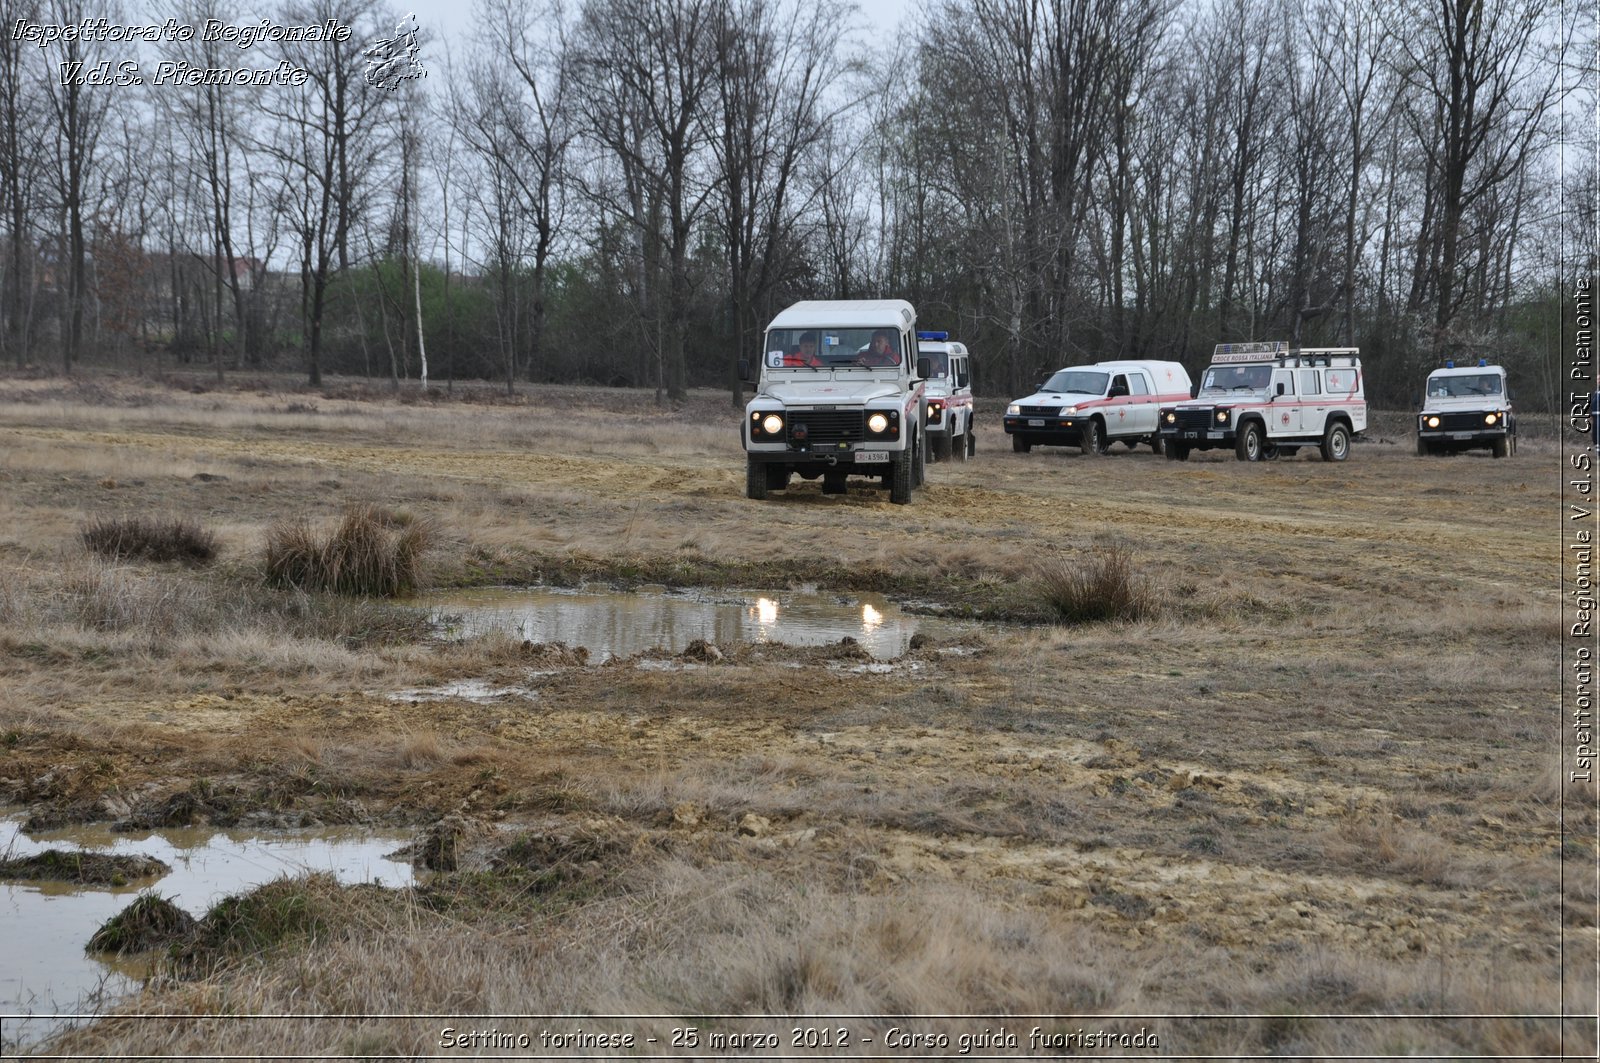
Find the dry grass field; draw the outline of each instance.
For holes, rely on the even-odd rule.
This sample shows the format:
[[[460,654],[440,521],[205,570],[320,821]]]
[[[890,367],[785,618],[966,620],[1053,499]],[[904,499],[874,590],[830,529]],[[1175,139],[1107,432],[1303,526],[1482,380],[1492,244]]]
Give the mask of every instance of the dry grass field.
[[[751,503],[728,396],[707,393],[674,410],[639,392],[569,389],[427,397],[250,382],[194,390],[144,381],[0,380],[0,801],[44,824],[80,821],[370,823],[414,829],[427,883],[404,894],[307,878],[268,885],[172,947],[163,971],[125,1010],[46,1048],[81,1055],[429,1055],[454,1015],[619,1014],[682,1016],[587,1024],[664,1038],[673,1025],[737,1033],[792,1027],[736,1015],[1004,1015],[1012,1020],[834,1020],[866,1055],[897,1055],[861,1031],[1015,1029],[1158,1031],[1162,1055],[1595,1055],[1594,1022],[1551,1017],[1594,1009],[1594,792],[1561,785],[1559,467],[1555,443],[1526,438],[1514,459],[1416,457],[1404,428],[1372,432],[1343,465],[1300,457],[1252,467],[1212,452],[1182,463],[1120,448],[1100,459],[1048,448],[1017,456],[989,417],[973,462],[937,465],[909,507],[862,485],[826,498],[815,482]],[[870,591],[983,622],[970,637],[922,644],[887,670],[861,671],[855,647],[736,646],[651,669],[497,637],[442,641],[403,606],[272,586],[263,554],[285,520],[330,527],[358,504],[425,533],[422,586],[589,581]],[[1126,561],[1143,594],[1138,619],[1049,624],[1052,578],[1111,555]],[[85,526],[135,517],[189,522],[216,547],[210,563],[104,558],[85,549]],[[387,693],[468,678],[534,689],[528,699],[395,701]],[[205,1015],[442,1015],[314,1022],[186,1017]],[[447,1054],[517,1054],[490,1044]]]

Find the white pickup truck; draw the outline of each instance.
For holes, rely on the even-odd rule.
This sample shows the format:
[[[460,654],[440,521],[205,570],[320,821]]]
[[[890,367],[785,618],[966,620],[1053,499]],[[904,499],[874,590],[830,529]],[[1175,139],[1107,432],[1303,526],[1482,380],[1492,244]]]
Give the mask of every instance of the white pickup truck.
[[[1005,432],[1012,437],[1013,451],[1026,454],[1035,445],[1078,446],[1086,456],[1105,453],[1113,441],[1122,441],[1130,448],[1146,442],[1159,454],[1158,413],[1163,405],[1188,399],[1192,390],[1189,375],[1180,362],[1132,360],[1104,362],[1062,369],[1053,374],[1036,393],[1008,404],[1003,423]]]
[[[787,489],[793,474],[812,481],[820,477],[824,494],[844,493],[850,475],[880,479],[894,504],[906,504],[923,481],[927,450],[925,381],[930,370],[928,359],[917,357],[915,310],[904,300],[800,301],[777,315],[767,327],[759,359],[741,360],[741,377],[756,387],[756,396],[747,404],[740,435],[747,457],[747,497],[763,500],[769,491]]]

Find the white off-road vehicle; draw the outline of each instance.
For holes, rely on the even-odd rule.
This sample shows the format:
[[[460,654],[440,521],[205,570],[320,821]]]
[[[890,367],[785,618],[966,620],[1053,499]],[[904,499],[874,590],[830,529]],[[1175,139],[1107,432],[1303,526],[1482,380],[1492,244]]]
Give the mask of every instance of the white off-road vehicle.
[[[1453,452],[1476,448],[1489,449],[1495,458],[1504,458],[1516,453],[1516,420],[1511,405],[1505,369],[1481,359],[1475,367],[1458,367],[1451,361],[1428,376],[1424,399],[1417,423],[1417,454],[1422,455]]]
[[[1180,363],[1167,361],[1109,361],[1083,366],[1065,368],[1052,375],[1036,393],[1009,404],[1004,417],[1004,429],[1012,438],[1014,452],[1028,453],[1034,445],[1079,446],[1086,455],[1104,454],[1113,441],[1122,441],[1131,449],[1142,441],[1160,453],[1157,419],[1161,406],[1189,399],[1192,385],[1188,373]]]
[[[904,505],[923,481],[927,447],[925,382],[930,366],[916,357],[915,310],[904,300],[802,301],[782,311],[768,326],[759,360],[741,360],[741,377],[756,386],[757,394],[747,405],[740,434],[747,456],[747,496],[763,500],[769,491],[785,489],[795,473],[806,479],[822,479],[823,493],[844,493],[849,475],[879,478],[889,489],[891,502]]]
[[[948,333],[943,331],[917,332],[919,356],[929,359],[930,374],[926,382],[927,414],[927,430],[932,461],[941,461],[953,458],[960,462],[975,454],[974,413],[969,354],[963,343],[948,340]]]
[[[1164,408],[1160,414],[1160,438],[1169,460],[1187,460],[1191,451],[1231,447],[1240,461],[1259,461],[1292,456],[1303,446],[1317,446],[1325,461],[1346,461],[1352,438],[1367,428],[1367,410],[1359,351],[1355,348],[1305,348],[1291,352],[1285,342],[1218,344],[1195,399]]]

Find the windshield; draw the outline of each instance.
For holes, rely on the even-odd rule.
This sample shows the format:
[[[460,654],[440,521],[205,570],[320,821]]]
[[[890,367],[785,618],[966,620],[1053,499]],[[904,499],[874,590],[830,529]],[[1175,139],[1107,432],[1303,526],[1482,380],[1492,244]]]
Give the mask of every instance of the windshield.
[[[1497,374],[1434,376],[1429,379],[1428,388],[1428,396],[1434,398],[1454,398],[1472,396],[1497,395],[1501,393],[1501,377]]]
[[[1061,370],[1056,373],[1040,388],[1040,392],[1068,392],[1098,395],[1102,395],[1106,392],[1109,374],[1104,372],[1073,370]]]
[[[931,351],[924,349],[919,349],[919,357],[928,359],[931,365],[930,374],[930,379],[942,379],[948,375],[948,353],[941,351]]]
[[[768,369],[796,369],[827,370],[837,368],[874,368],[899,367],[902,362],[900,333],[895,329],[876,329],[858,328],[836,329],[823,327],[818,329],[774,329],[767,334],[764,363]]]
[[[1271,381],[1271,365],[1243,365],[1213,366],[1207,370],[1201,390],[1206,391],[1258,390],[1267,388]]]

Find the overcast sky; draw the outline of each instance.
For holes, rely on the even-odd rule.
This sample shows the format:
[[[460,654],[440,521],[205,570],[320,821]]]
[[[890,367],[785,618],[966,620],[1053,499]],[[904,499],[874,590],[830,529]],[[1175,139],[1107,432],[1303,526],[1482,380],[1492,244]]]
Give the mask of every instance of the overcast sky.
[[[442,38],[454,53],[466,46],[466,36],[470,31],[476,6],[475,0],[393,0],[396,10],[403,15],[409,12],[417,16],[422,35],[421,61],[427,67],[429,46]],[[856,0],[861,9],[864,22],[886,33],[896,30],[904,17],[913,11],[916,0]]]

